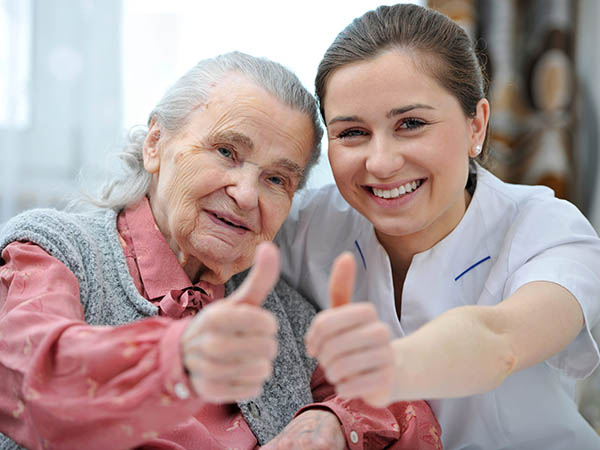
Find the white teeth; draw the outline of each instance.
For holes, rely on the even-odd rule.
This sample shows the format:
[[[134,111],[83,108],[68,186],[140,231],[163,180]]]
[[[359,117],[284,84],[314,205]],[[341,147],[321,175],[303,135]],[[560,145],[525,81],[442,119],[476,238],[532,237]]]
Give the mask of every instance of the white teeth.
[[[417,189],[421,184],[421,180],[417,181],[413,181],[392,189],[390,190],[385,190],[376,188],[372,188],[374,195],[378,197],[387,199],[394,198],[404,195],[413,191]]]

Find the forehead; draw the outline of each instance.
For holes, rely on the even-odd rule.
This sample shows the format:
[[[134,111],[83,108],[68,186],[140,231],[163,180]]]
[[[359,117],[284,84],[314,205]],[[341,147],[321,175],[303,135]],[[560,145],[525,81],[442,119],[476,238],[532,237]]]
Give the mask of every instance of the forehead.
[[[439,62],[435,57],[419,52],[401,49],[394,49],[381,54],[374,58],[345,65],[334,71],[328,80],[324,104],[326,113],[333,107],[348,107],[361,108],[366,99],[370,105],[375,102],[384,104],[391,108],[396,108],[402,104],[425,103],[434,106],[446,102],[456,103],[453,95],[446,90],[432,74]]]
[[[190,123],[195,134],[206,136],[210,135],[229,136],[238,144],[256,151],[268,147],[275,147],[281,156],[293,157],[304,167],[310,155],[313,145],[314,133],[313,124],[308,114],[291,108],[274,96],[244,76],[237,74],[229,74],[211,90],[207,103],[198,109],[191,117]]]

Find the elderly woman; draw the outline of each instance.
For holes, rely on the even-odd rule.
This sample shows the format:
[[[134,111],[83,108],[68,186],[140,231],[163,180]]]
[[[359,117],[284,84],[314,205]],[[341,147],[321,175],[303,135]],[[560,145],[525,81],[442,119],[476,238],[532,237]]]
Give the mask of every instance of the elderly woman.
[[[150,115],[148,130],[132,134],[123,156],[130,170],[121,179],[109,184],[94,208],[76,212],[33,210],[16,217],[0,232],[0,424],[1,448],[58,449],[149,448],[153,449],[224,448],[251,449],[270,441],[270,448],[345,448],[378,448],[399,443],[408,405],[428,427],[439,432],[436,421],[423,401],[383,410],[338,398],[304,350],[303,336],[314,314],[312,307],[279,279],[278,252],[270,242],[287,215],[296,189],[301,186],[319,154],[321,131],[314,101],[295,76],[278,64],[237,52],[198,63],[169,90]],[[407,442],[411,433],[404,433],[401,440],[412,448],[431,448]],[[254,257],[255,267],[242,282]],[[413,420],[410,424],[418,441],[419,433]]]

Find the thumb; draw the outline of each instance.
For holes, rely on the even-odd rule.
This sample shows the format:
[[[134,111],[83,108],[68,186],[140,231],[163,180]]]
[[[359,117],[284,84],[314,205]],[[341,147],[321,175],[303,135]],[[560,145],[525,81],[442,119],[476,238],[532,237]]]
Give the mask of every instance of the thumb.
[[[254,259],[253,267],[241,286],[229,296],[229,299],[235,303],[244,303],[258,306],[262,305],[270,291],[271,291],[279,278],[280,266],[280,261],[279,250],[276,245],[270,242],[264,242],[257,247]]]
[[[330,304],[331,308],[338,307],[350,303],[352,295],[356,272],[356,264],[352,253],[348,252],[344,252],[336,258],[333,264],[329,282]]]

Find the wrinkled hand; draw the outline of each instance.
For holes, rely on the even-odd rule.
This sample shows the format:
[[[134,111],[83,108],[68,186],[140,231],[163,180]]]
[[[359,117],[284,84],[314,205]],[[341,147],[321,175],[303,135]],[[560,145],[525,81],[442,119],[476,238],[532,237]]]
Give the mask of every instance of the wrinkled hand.
[[[181,340],[181,347],[184,365],[189,373],[191,384],[195,391],[207,401],[215,403],[226,403],[257,396],[261,393],[263,384],[271,375],[274,359],[277,353],[277,321],[271,313],[260,307],[279,278],[279,251],[273,243],[264,243],[257,248],[253,268],[241,286],[227,298],[213,303],[206,307],[191,322],[183,332]]]
[[[341,424],[335,415],[331,411],[316,409],[312,409],[304,412],[295,418],[271,441],[260,449],[265,450],[342,450],[346,448],[346,443]]]
[[[335,386],[337,394],[344,398],[360,398],[375,407],[384,407],[391,403],[394,386],[394,355],[391,344],[392,336],[388,326],[379,320],[374,305],[367,303],[350,304],[356,270],[356,266],[352,254],[344,253],[337,258],[333,266],[329,283],[331,309],[320,312],[314,319],[305,337],[307,352],[319,361],[329,382]]]

